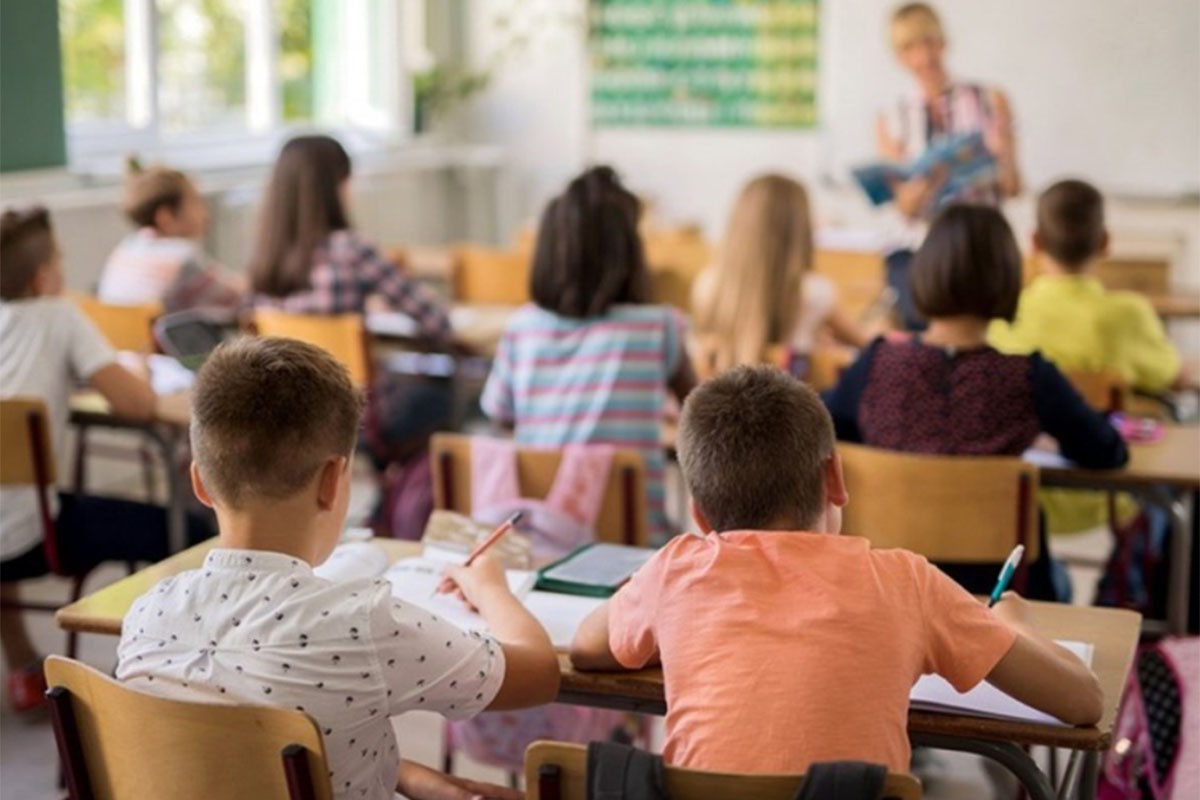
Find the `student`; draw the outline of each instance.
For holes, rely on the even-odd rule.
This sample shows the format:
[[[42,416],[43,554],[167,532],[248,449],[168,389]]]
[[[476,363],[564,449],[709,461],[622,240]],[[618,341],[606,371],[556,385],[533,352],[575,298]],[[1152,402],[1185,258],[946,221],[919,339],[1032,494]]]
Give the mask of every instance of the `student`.
[[[422,336],[435,345],[449,345],[450,329],[448,314],[436,297],[408,277],[352,228],[349,212],[350,157],[335,139],[320,134],[293,138],[283,148],[277,160],[262,205],[258,236],[249,265],[253,305],[307,314],[365,313],[367,297],[380,295],[393,309],[413,317]]]
[[[244,281],[224,271],[204,253],[200,244],[207,231],[209,220],[207,204],[190,179],[182,172],[162,167],[142,169],[136,160],[130,160],[126,179],[123,204],[124,212],[135,228],[108,257],[98,285],[97,295],[102,302],[116,304],[138,304],[161,303],[166,313],[196,308],[236,310],[245,290]]]
[[[807,192],[801,183],[779,174],[767,174],[754,179],[742,189],[730,217],[717,263],[700,274],[693,283],[692,306],[696,334],[695,353],[711,372],[719,372],[738,364],[761,363],[766,347],[782,344],[799,354],[809,354],[815,347],[819,333],[827,328],[836,340],[859,348],[869,341],[864,331],[836,306],[836,286],[826,277],[813,272],[813,237]]]
[[[1063,180],[1049,187],[1038,199],[1037,227],[1032,239],[1040,273],[1021,293],[1014,321],[994,320],[988,331],[989,342],[1005,353],[1029,353],[1037,350],[1063,370],[1116,372],[1132,389],[1157,394],[1169,388],[1180,375],[1180,359],[1151,304],[1141,293],[1108,291],[1091,273],[1092,266],[1107,253],[1108,235],[1105,227],[1103,197],[1092,185],[1078,180]]]
[[[515,791],[453,779],[400,758],[389,717],[413,710],[431,710],[452,718],[466,718],[486,709],[505,709],[550,702],[558,693],[559,667],[547,634],[511,593],[499,564],[484,556],[469,568],[453,567],[448,571],[458,591],[481,612],[492,634],[467,633],[422,610],[394,600],[387,580],[363,578],[335,584],[315,576],[311,568],[326,559],[341,535],[349,502],[351,462],[360,418],[360,399],[344,368],[319,348],[293,340],[244,338],[218,348],[201,369],[194,389],[192,482],[197,498],[217,511],[219,542],[200,568],[165,579],[135,602],[126,619],[118,652],[117,678],[142,691],[183,700],[267,704],[308,712],[322,729],[335,798],[392,798],[394,790],[412,798],[522,797]]]
[[[507,324],[480,402],[484,412],[495,421],[515,426],[516,440],[521,444],[550,447],[573,443],[601,443],[640,450],[646,465],[651,535],[660,539],[668,535],[663,479],[664,459],[660,436],[668,389],[682,401],[696,381],[684,348],[686,333],[682,316],[667,306],[648,305],[648,278],[637,226],[640,204],[609,167],[597,166],[584,172],[547,206],[541,218],[531,274],[532,303],[519,310]]]
[[[1089,408],[1055,366],[1038,354],[1005,356],[987,345],[986,334],[990,319],[1013,319],[1021,284],[1021,256],[1006,220],[990,207],[957,205],[948,207],[935,220],[913,263],[912,288],[917,308],[930,323],[926,333],[896,340],[878,339],[867,348],[826,397],[839,439],[904,452],[955,455],[1020,455],[1044,432],[1057,440],[1063,456],[1087,468],[1121,467],[1128,458],[1123,440],[1102,416]],[[1029,593],[1044,598],[1066,596],[1068,586],[1053,589],[1048,549],[1041,547],[1042,557],[1030,572]],[[989,591],[996,572],[993,565],[957,565],[944,568],[971,591]]]
[[[279,155],[263,201],[258,236],[249,267],[253,307],[279,309],[296,313],[326,315],[366,312],[368,297],[377,297],[416,322],[419,336],[437,349],[452,345],[449,314],[437,297],[409,277],[352,228],[349,211],[350,157],[335,139],[320,134],[291,138]],[[364,444],[381,484],[381,504],[374,515],[380,533],[423,530],[432,507],[431,473],[426,459],[430,434],[447,424],[453,404],[450,389],[443,383],[419,377],[402,378],[384,372],[372,388]],[[413,509],[400,519],[386,505],[395,485],[413,485],[415,500],[400,507]]]
[[[60,257],[47,210],[36,208],[4,211],[0,226],[0,398],[33,397],[46,404],[51,448],[57,464],[65,464],[69,396],[78,384],[88,385],[106,398],[115,415],[136,422],[152,419],[157,401],[148,383],[117,364],[115,354],[97,329],[73,303],[61,296],[64,282]],[[155,561],[167,556],[167,520],[164,508],[117,499],[56,492],[50,498],[60,561],[71,572],[82,572],[106,560]],[[0,591],[7,600],[18,600],[18,582],[44,575],[51,569],[43,548],[43,532],[37,492],[33,487],[7,486],[0,489]],[[6,688],[9,701],[18,711],[40,706],[45,687],[40,658],[32,644],[20,612],[3,612],[0,634],[9,675]],[[196,542],[211,533],[201,520],[189,519],[188,537]]]
[[[635,669],[662,664],[667,702],[665,758],[669,764],[705,770],[762,773],[802,772],[813,762],[850,759],[880,763],[897,772],[908,771],[910,750],[906,729],[910,689],[921,674],[937,673],[963,692],[985,679],[1008,694],[1069,724],[1092,724],[1101,717],[1102,699],[1098,681],[1082,661],[1034,631],[1026,602],[1009,592],[992,611],[918,555],[900,549],[874,550],[866,539],[840,535],[842,508],[848,500],[830,418],[813,391],[774,368],[740,366],[702,385],[686,400],[677,445],[699,535],[678,535],[582,623],[570,650],[577,669]]]

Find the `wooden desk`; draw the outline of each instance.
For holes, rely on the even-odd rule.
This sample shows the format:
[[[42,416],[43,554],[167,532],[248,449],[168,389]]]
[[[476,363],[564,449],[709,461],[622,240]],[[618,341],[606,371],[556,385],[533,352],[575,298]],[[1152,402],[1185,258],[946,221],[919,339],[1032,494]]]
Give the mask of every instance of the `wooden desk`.
[[[1163,508],[1172,520],[1168,596],[1168,630],[1183,634],[1187,628],[1189,602],[1194,600],[1191,589],[1192,523],[1195,513],[1195,494],[1200,491],[1200,426],[1166,425],[1163,438],[1159,442],[1129,445],[1130,459],[1126,467],[1116,470],[1089,470],[1076,467],[1041,467],[1040,483],[1044,486],[1112,491],[1130,491]]]
[[[912,711],[909,715],[909,732],[915,742],[929,742],[939,747],[981,753],[999,760],[1016,773],[1035,798],[1054,798],[1048,779],[1021,749],[1025,744],[1068,748],[1078,753],[1098,754],[1111,746],[1115,717],[1124,684],[1130,670],[1140,631],[1140,617],[1131,611],[1032,602],[1037,627],[1051,637],[1089,641],[1096,645],[1093,666],[1104,694],[1104,710],[1100,724],[1083,729],[996,720],[925,711]],[[216,542],[212,540],[187,550],[114,583],[60,609],[55,616],[60,627],[72,631],[119,635],[123,618],[135,600],[164,578],[199,566]],[[663,715],[666,710],[662,670],[657,668],[625,673],[590,673],[573,670],[565,654],[559,654],[562,677],[559,702]],[[420,543],[376,539],[392,560],[419,553]]]
[[[472,351],[489,357],[493,356],[509,319],[520,306],[502,305],[470,305],[458,304],[451,307],[450,318],[454,340]],[[396,312],[372,312],[366,316],[365,324],[372,337],[383,343],[410,345],[417,337],[418,330],[415,321],[406,315]]]
[[[1174,292],[1163,294],[1149,294],[1149,299],[1156,312],[1165,320],[1177,319],[1200,318],[1200,292]]]

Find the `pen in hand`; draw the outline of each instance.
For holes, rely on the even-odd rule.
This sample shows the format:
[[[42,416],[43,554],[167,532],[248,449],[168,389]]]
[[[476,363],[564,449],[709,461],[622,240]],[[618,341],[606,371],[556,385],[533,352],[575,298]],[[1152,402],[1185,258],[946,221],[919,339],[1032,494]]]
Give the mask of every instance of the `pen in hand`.
[[[1024,545],[1018,544],[1006,560],[1000,572],[996,585],[991,594],[987,604],[989,608],[993,607],[999,600],[1008,587],[1014,574],[1024,555]]]
[[[519,522],[523,515],[523,511],[517,511],[505,520],[482,541],[471,550],[462,566],[469,567],[475,559],[485,552],[497,542]],[[443,578],[436,589],[435,594],[446,593],[452,590],[454,584],[447,578]]]

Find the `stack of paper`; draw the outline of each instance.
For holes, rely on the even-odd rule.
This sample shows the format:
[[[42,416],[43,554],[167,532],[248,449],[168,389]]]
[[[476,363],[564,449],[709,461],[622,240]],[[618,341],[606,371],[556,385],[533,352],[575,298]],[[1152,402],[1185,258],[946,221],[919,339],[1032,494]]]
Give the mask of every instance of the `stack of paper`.
[[[1049,714],[1037,710],[1011,697],[985,681],[965,693],[958,692],[944,679],[936,675],[925,675],[918,680],[910,694],[910,707],[921,710],[950,712],[967,715],[1063,726],[1068,725]],[[1086,664],[1091,665],[1094,649],[1093,644],[1075,641],[1059,641],[1058,643],[1072,652]]]

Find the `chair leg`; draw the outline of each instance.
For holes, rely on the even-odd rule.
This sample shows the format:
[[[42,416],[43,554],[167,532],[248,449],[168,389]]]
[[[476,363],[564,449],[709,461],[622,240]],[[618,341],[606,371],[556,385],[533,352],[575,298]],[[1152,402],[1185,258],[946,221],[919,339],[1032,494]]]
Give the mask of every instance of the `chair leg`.
[[[155,473],[155,466],[152,455],[148,448],[143,445],[139,449],[139,454],[142,466],[143,474],[143,478],[147,502],[152,503],[156,502],[157,492],[157,483]],[[172,469],[174,465],[167,465],[166,469]]]
[[[78,601],[82,595],[84,586],[87,578],[91,571],[72,577],[71,603]],[[79,635],[77,631],[72,630],[68,632],[66,652],[67,657],[73,660],[77,658]]]
[[[88,428],[82,425],[77,428],[76,441],[74,484],[74,493],[84,494],[86,485],[87,441]]]
[[[69,693],[64,687],[53,687],[47,693],[53,727],[67,789],[71,800],[93,800],[94,796]]]

